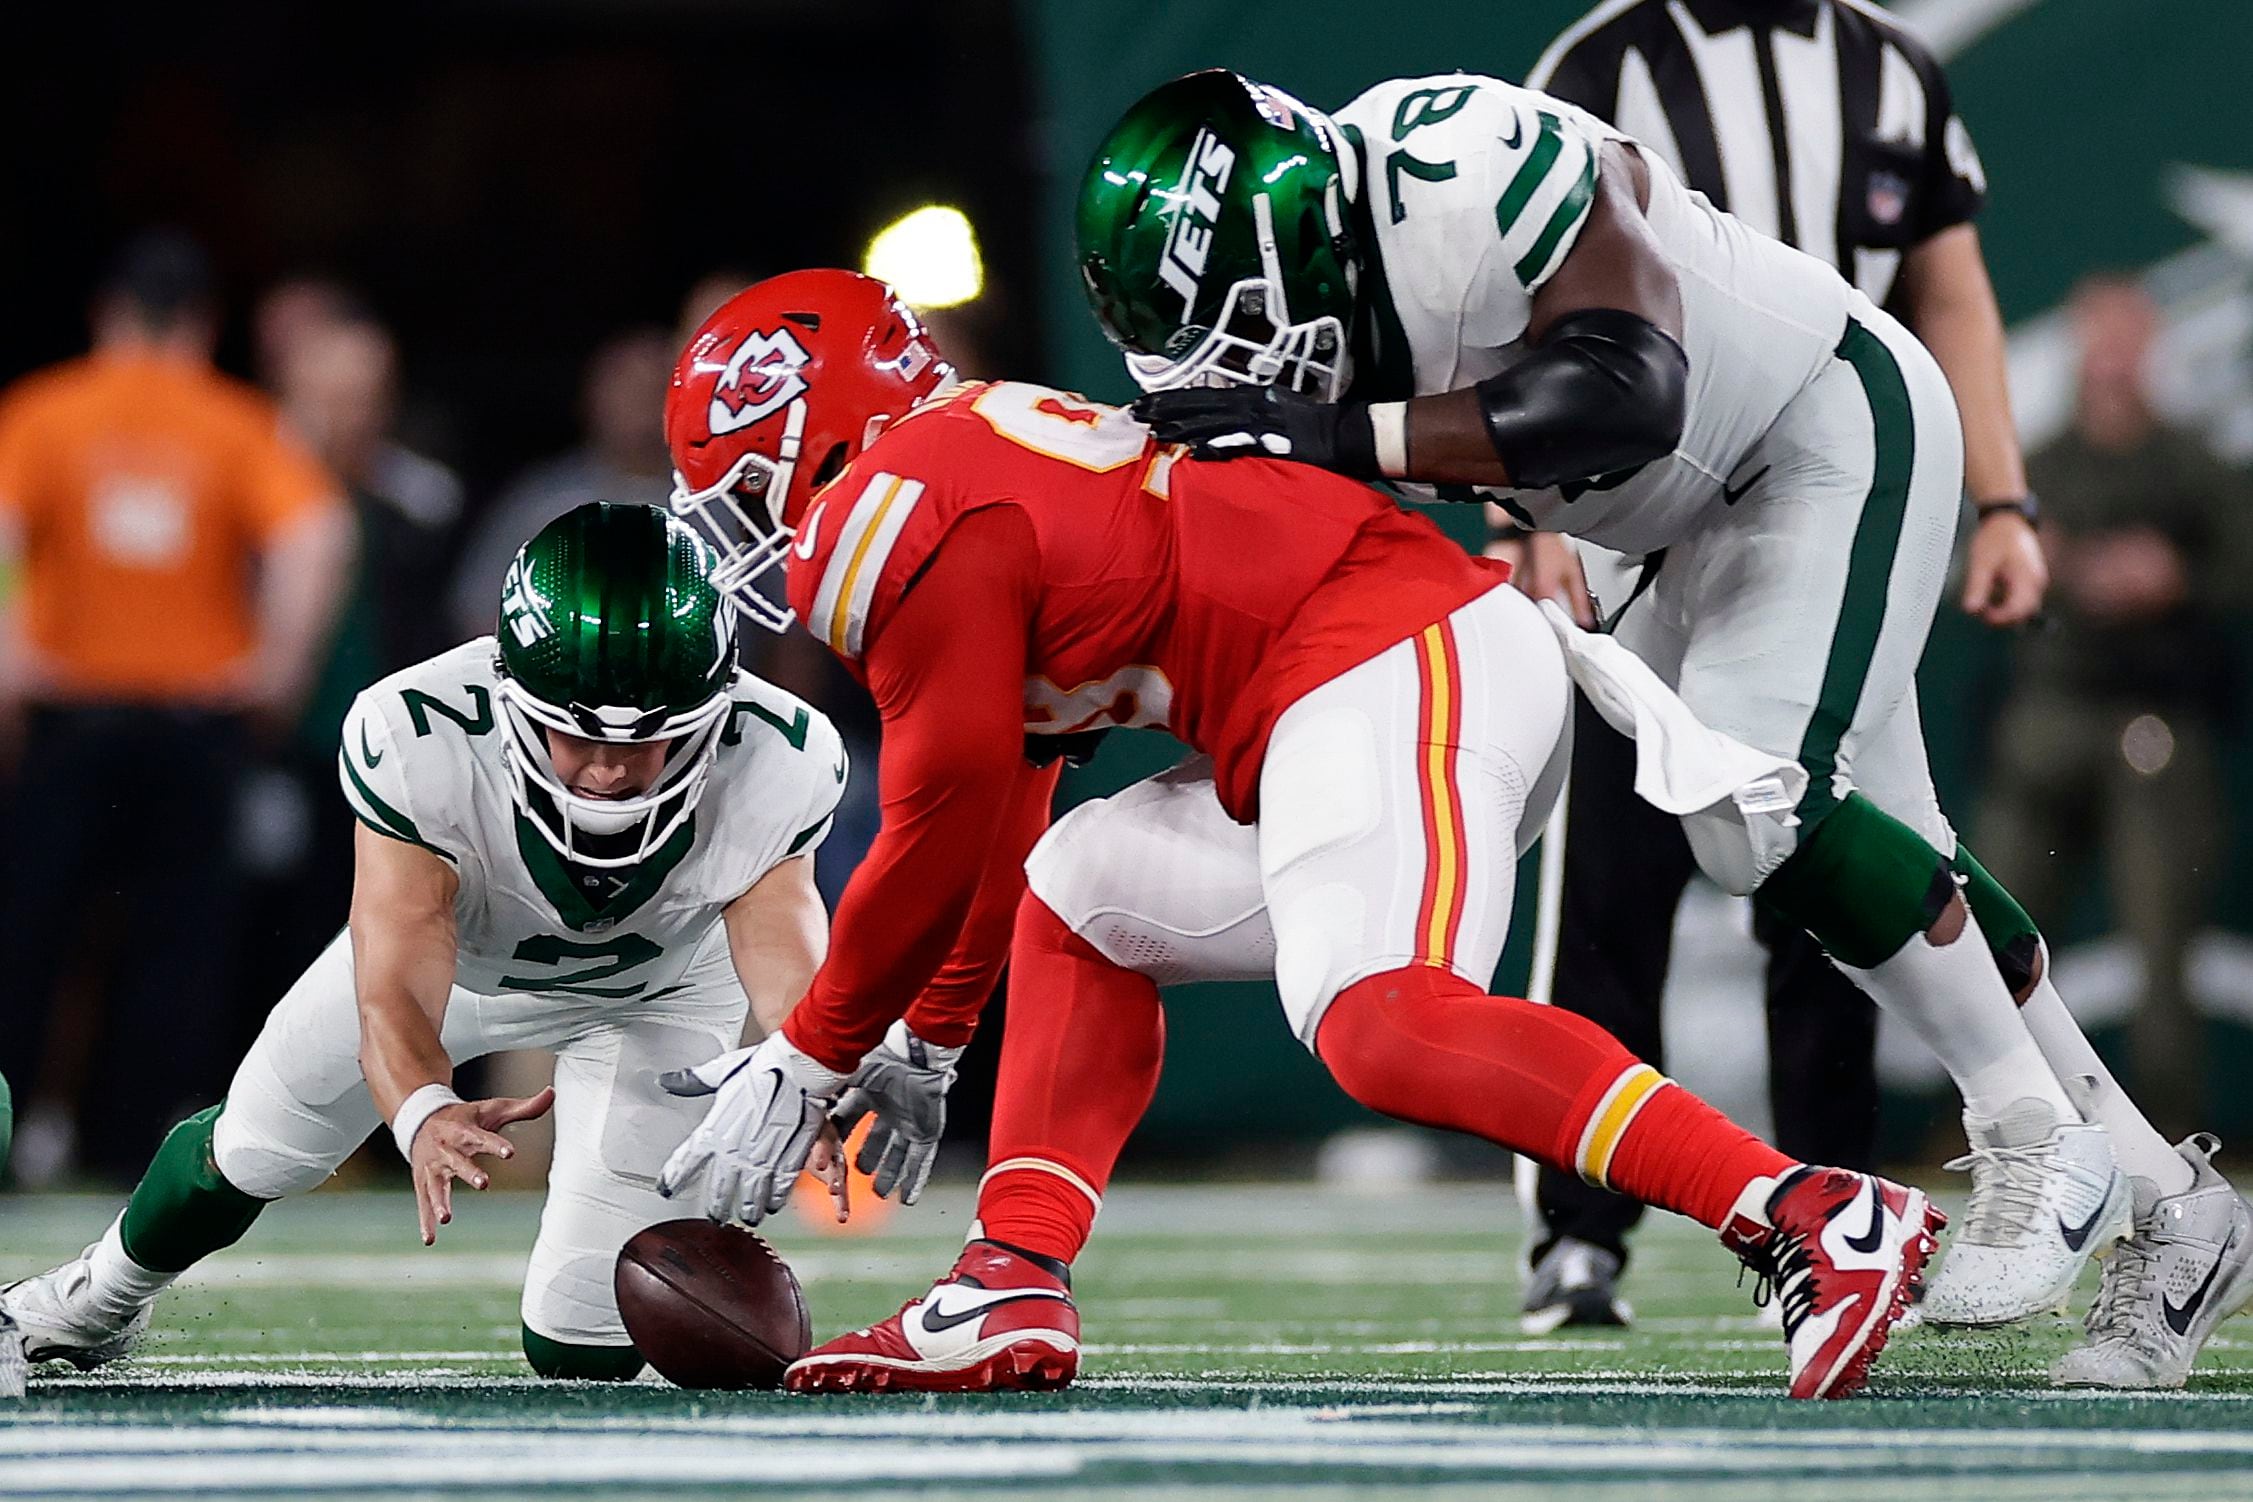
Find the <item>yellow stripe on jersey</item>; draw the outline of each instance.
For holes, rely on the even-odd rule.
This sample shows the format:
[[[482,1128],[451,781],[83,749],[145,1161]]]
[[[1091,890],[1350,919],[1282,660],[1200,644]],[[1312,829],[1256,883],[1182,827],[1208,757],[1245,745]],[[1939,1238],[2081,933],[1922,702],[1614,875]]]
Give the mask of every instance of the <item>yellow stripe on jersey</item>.
[[[872,477],[843,520],[815,601],[810,623],[835,650],[848,657],[858,657],[863,646],[862,635],[878,583],[891,550],[925,488],[923,483],[880,472]]]
[[[1425,785],[1432,813],[1433,847],[1427,894],[1430,917],[1424,937],[1424,963],[1445,969],[1451,962],[1448,935],[1463,898],[1460,874],[1463,856],[1457,842],[1458,822],[1454,804],[1455,790],[1448,774],[1448,731],[1457,687],[1450,674],[1442,625],[1429,626],[1417,640],[1424,656],[1430,688],[1424,725]]]
[[[1584,1129],[1576,1155],[1575,1168],[1586,1181],[1600,1187],[1610,1187],[1609,1172],[1613,1156],[1636,1115],[1658,1090],[1672,1082],[1647,1064],[1637,1063],[1622,1071],[1602,1097]]]

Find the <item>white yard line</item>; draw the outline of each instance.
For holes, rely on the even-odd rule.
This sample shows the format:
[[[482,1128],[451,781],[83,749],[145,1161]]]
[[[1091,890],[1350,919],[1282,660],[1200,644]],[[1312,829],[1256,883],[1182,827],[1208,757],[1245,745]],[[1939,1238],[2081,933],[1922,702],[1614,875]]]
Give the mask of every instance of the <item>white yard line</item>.
[[[1077,1476],[1093,1466],[1266,1468],[1296,1474],[1382,1469],[1500,1476],[1626,1474],[1655,1478],[1850,1470],[1912,1476],[1975,1470],[2084,1474],[2088,1465],[2125,1457],[2241,1457],[2253,1464],[2253,1433],[2042,1428],[1934,1430],[1841,1425],[1817,1429],[1668,1428],[1630,1439],[1613,1426],[1425,1423],[1431,1408],[1362,1411],[1280,1406],[1242,1410],[967,1412],[874,1411],[599,1420],[484,1418],[346,1408],[242,1409],[213,1424],[173,1425],[26,1422],[0,1429],[0,1494],[431,1487],[438,1488],[742,1483],[751,1474],[764,1484]]]

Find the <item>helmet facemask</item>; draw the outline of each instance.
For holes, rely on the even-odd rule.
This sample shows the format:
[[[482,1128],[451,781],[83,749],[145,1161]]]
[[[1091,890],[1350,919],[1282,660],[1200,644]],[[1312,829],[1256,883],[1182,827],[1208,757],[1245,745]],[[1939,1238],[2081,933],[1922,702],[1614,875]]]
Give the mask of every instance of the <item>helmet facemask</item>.
[[[782,519],[801,452],[807,405],[802,396],[790,404],[776,458],[746,451],[717,482],[700,490],[690,490],[678,470],[669,503],[674,514],[691,525],[715,550],[718,560],[711,575],[711,583],[757,624],[777,633],[786,632],[796,617],[790,607],[755,588],[756,582],[785,564],[795,530]]]
[[[707,786],[731,700],[725,688],[690,709],[642,711],[628,707],[557,706],[537,698],[505,674],[500,681],[501,717],[509,732],[504,747],[512,799],[550,846],[569,863],[601,869],[629,868],[648,860],[685,825]],[[618,744],[670,741],[662,771],[648,790],[627,798],[590,798],[570,790],[556,771],[547,736],[548,729],[583,739]]]

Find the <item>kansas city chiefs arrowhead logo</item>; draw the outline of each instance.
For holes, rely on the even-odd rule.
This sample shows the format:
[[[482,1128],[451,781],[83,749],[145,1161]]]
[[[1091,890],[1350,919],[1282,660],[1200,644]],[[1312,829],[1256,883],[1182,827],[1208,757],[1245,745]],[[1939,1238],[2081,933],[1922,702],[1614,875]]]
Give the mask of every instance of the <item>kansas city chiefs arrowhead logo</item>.
[[[742,342],[724,364],[708,410],[708,430],[716,436],[746,428],[788,405],[808,389],[802,371],[810,356],[792,333],[785,329],[770,333],[753,331]]]

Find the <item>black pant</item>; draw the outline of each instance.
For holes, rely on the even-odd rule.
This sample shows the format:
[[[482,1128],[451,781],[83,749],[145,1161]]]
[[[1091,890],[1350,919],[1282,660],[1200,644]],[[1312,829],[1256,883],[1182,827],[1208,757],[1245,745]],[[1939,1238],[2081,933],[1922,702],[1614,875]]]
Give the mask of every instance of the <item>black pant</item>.
[[[231,844],[246,735],[237,717],[200,710],[122,705],[47,707],[33,711],[9,815],[0,915],[0,1070],[15,1084],[19,1113],[36,1087],[64,975],[90,972],[103,983],[102,1015],[79,1108],[84,1163],[99,1174],[129,1182],[182,1111],[216,1100],[225,1089],[231,1028],[230,974],[238,882]],[[105,925],[89,934],[88,918],[97,913]]]
[[[1552,996],[1555,1003],[1602,1025],[1640,1058],[1663,1070],[1660,1000],[1669,962],[1673,921],[1695,863],[1679,822],[1633,795],[1634,747],[1581,700],[1577,704],[1559,946]],[[1804,933],[1756,908],[1755,932],[1769,952],[1766,990],[1772,1107],[1778,1148],[1806,1161],[1866,1170],[1875,1157],[1878,1099],[1874,1061],[1876,1009]],[[1625,1254],[1624,1236],[1642,1214],[1642,1203],[1586,1184],[1576,1175],[1543,1167],[1537,1195],[1547,1231],[1537,1252],[1557,1237],[1570,1236]]]

